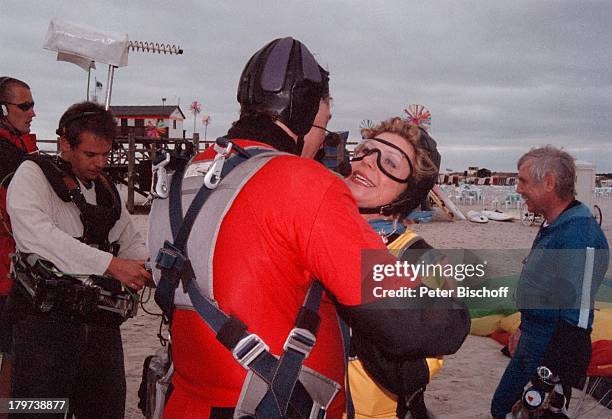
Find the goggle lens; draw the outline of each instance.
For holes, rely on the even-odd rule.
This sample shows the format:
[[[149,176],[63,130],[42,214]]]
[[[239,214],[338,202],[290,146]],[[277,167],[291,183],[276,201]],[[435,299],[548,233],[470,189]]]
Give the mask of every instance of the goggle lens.
[[[359,161],[372,154],[377,153],[376,163],[378,167],[386,176],[399,183],[407,183],[411,176],[413,171],[413,167],[408,155],[398,147],[387,141],[375,138],[373,139],[366,139],[356,146],[354,153],[354,157],[351,161]]]

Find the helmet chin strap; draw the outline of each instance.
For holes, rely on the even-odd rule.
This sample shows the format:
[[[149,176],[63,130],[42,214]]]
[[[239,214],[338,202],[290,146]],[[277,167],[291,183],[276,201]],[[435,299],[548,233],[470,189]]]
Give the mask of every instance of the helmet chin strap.
[[[359,214],[379,214],[385,216],[389,216],[393,214],[394,207],[403,205],[412,199],[412,196],[406,196],[406,194],[411,192],[411,188],[414,188],[414,183],[408,183],[407,189],[394,200],[393,201],[381,206],[364,208],[366,207],[359,207]]]
[[[381,214],[382,216],[382,206],[378,206],[380,207],[366,208],[358,207],[360,215],[361,214]]]
[[[296,142],[297,148],[297,154],[299,157],[302,153],[304,146],[304,135],[299,135]]]
[[[359,207],[359,214],[377,214],[381,215],[386,216],[392,215],[391,211],[395,205],[405,203],[409,198],[405,198],[403,199],[397,199],[387,204],[380,206],[367,208]]]

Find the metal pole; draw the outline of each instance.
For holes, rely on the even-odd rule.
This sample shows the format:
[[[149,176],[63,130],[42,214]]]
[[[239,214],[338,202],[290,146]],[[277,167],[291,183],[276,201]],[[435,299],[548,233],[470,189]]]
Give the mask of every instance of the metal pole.
[[[199,151],[199,133],[195,133],[194,131],[193,136],[193,138],[192,142],[194,146],[195,151],[196,155]]]
[[[91,64],[88,69],[87,89],[86,100],[89,101],[90,99],[89,95],[90,93],[90,84],[91,68]]]
[[[134,210],[134,183],[135,161],[135,135],[133,131],[128,134],[128,177],[127,181],[128,185],[128,192],[126,206],[130,214],[133,214]]]
[[[107,86],[105,104],[105,109],[108,110],[110,106],[110,103],[112,91],[112,87],[114,75],[114,70],[116,67],[112,65],[109,65],[108,70]]]

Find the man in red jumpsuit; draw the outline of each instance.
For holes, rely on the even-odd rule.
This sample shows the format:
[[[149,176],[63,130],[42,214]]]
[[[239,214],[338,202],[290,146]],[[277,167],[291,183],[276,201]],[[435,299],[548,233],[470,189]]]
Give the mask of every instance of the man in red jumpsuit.
[[[15,243],[12,237],[10,223],[6,209],[6,192],[11,175],[16,170],[25,154],[35,152],[37,148],[35,135],[30,133],[30,127],[32,120],[36,115],[34,111],[34,103],[29,86],[23,81],[10,77],[0,77],[0,162],[0,224],[0,314],[11,289],[12,281],[9,276],[10,266],[10,259],[9,255],[15,251]],[[8,363],[4,363],[4,369],[0,360],[0,395],[7,395],[10,376],[10,367]],[[4,326],[4,320],[0,324],[0,352],[4,352],[8,347],[8,331]]]
[[[15,251],[15,244],[10,232],[10,226],[6,209],[6,190],[10,175],[22,161],[17,157],[26,153],[31,153],[37,150],[35,135],[29,133],[32,120],[36,115],[34,111],[34,103],[29,86],[22,81],[9,77],[0,77],[0,148],[3,168],[0,172],[2,183],[0,187],[0,215],[2,222],[0,229],[0,297],[3,301],[8,294],[11,287],[11,281],[9,277],[10,260],[8,255]]]
[[[299,157],[304,136],[311,128],[322,99],[329,96],[328,73],[320,67],[305,45],[291,38],[273,40],[254,55],[243,70],[238,91],[241,115],[228,132],[228,138],[241,147],[268,147],[291,154],[274,158],[266,164],[243,186],[221,223],[213,258],[214,283],[211,295],[222,310],[246,323],[250,332],[258,335],[269,345],[271,354],[280,355],[313,276],[320,280],[327,292],[319,311],[321,321],[316,343],[304,365],[344,387],[344,358],[341,333],[338,324],[337,307],[356,333],[366,333],[378,344],[397,356],[422,356],[447,352],[457,348],[427,338],[427,325],[421,322],[415,309],[393,314],[383,309],[368,309],[362,305],[361,253],[363,249],[386,249],[380,238],[361,217],[349,190],[341,180],[317,162]],[[172,354],[175,367],[174,388],[165,410],[165,418],[231,417],[238,401],[246,373],[193,309],[177,304],[172,319]],[[206,217],[200,216],[195,222],[187,247],[197,277],[203,273],[198,271],[198,223],[206,223]],[[341,390],[327,410],[327,417],[339,418],[344,410],[345,394]],[[160,220],[169,213],[151,212],[149,243]],[[210,148],[195,158],[194,162],[211,159],[215,152]],[[151,248],[152,257],[158,250]]]

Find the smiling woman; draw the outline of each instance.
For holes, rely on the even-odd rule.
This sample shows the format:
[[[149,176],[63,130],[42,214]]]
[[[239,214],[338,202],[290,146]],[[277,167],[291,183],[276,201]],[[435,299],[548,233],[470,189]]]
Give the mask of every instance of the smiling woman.
[[[435,142],[424,129],[402,118],[394,117],[362,130],[363,140],[355,149],[355,156],[351,162],[351,173],[345,180],[355,199],[363,216],[378,233],[389,249],[394,251],[400,260],[408,260],[432,247],[412,231],[405,228],[401,221],[424,200],[435,181],[440,163],[440,155]],[[348,376],[355,407],[356,417],[364,418],[405,416],[408,411],[414,417],[427,417],[427,409],[424,401],[423,392],[431,377],[441,368],[443,361],[439,358],[392,360],[354,332],[351,344],[358,358],[349,364]],[[405,252],[409,248],[413,252]]]
[[[355,198],[362,214],[368,219],[387,217],[401,220],[420,204],[435,183],[440,162],[440,155],[437,150],[436,143],[423,129],[399,117],[395,117],[386,120],[373,127],[362,130],[362,134],[366,139],[355,148],[355,157],[351,163],[352,174],[345,181]]]

